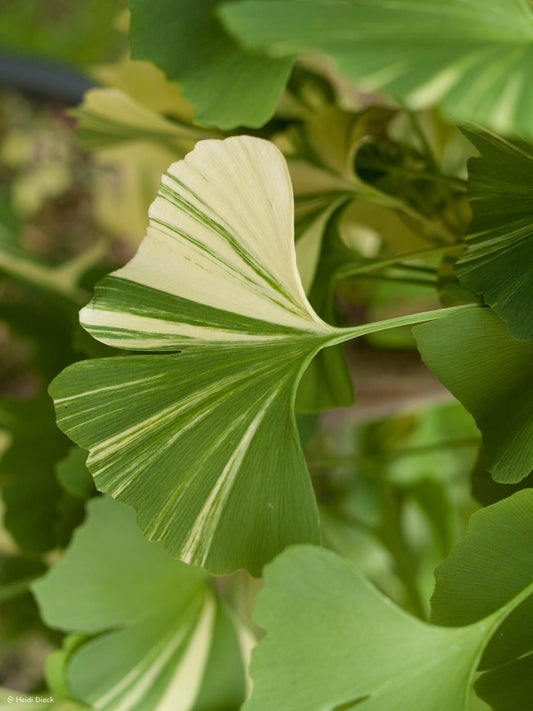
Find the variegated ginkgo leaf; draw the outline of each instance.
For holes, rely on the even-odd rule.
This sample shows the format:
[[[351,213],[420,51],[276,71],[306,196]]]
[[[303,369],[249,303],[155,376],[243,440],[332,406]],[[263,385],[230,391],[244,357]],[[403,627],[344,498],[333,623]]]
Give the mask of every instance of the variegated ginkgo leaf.
[[[296,385],[306,364],[318,350],[340,334],[316,315],[306,299],[296,267],[293,237],[293,196],[286,164],[278,150],[269,142],[249,137],[235,137],[220,141],[202,141],[183,161],[172,165],[164,177],[158,197],[151,207],[149,231],[136,256],[126,266],[102,280],[91,303],[81,311],[81,323],[96,339],[121,348],[167,353],[85,361],[67,368],[51,386],[60,427],[79,445],[91,451],[87,463],[99,489],[134,507],[146,537],[162,541],[176,557],[223,574],[244,566],[257,575],[264,564],[290,543],[319,540],[316,506],[295,425],[293,407]]]
[[[157,544],[146,542],[136,525],[134,512],[107,497],[99,497],[88,504],[87,519],[76,532],[68,549],[56,565],[34,585],[34,592],[43,617],[51,627],[84,636],[75,641],[67,636],[63,647],[48,663],[48,677],[52,689],[99,711],[220,711],[240,706],[245,690],[244,659],[252,640],[216,595],[205,572],[174,560]],[[72,594],[72,580],[76,580],[76,595]],[[50,672],[55,663],[53,682]]]

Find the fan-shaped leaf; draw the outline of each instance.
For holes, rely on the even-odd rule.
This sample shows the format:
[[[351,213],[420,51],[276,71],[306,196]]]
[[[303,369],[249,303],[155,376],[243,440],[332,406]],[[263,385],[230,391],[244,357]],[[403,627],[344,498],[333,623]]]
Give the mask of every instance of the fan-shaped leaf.
[[[259,139],[242,137],[200,143],[184,161],[173,165],[163,179],[160,194],[151,209],[149,234],[130,263],[102,281],[92,302],[81,313],[82,324],[94,336],[107,344],[137,350],[182,352],[178,353],[93,360],[75,364],[58,377],[50,390],[56,401],[59,425],[81,446],[91,450],[87,463],[99,488],[134,507],[146,536],[164,542],[174,555],[223,574],[243,565],[255,573],[288,543],[319,540],[316,506],[299,443],[292,410],[295,388],[301,372],[314,353],[339,332],[319,320],[307,301],[295,266],[292,192],[284,159],[274,146]]]
[[[473,212],[473,218],[467,239],[468,248],[456,266],[456,271],[463,285],[485,296],[486,301],[506,323],[510,333],[515,339],[533,339],[533,146],[518,140],[507,140],[489,132],[475,133],[468,130],[467,135],[480,152],[482,157],[469,160],[469,195]]]
[[[231,662],[229,680],[216,681],[220,697],[218,709],[238,704],[244,692],[244,675],[236,633],[224,609],[216,599],[203,572],[174,560],[158,545],[147,542],[138,530],[133,512],[109,499],[101,497],[88,503],[88,519],[76,532],[71,546],[64,556],[34,588],[44,618],[51,627],[97,636],[76,646],[67,657],[67,686],[74,698],[102,711],[162,711],[169,708],[184,711],[195,709],[197,699],[213,681],[207,676],[210,656],[221,643]],[[76,580],[76,595],[72,594],[72,580]]]
[[[272,115],[292,68],[292,59],[273,59],[261,54],[244,50],[227,34],[213,12],[219,0],[161,0],[155,6],[152,0],[131,0],[132,17],[131,30],[132,51],[134,59],[147,59],[158,65],[170,79],[178,81],[185,95],[195,107],[197,123],[228,129],[241,125],[250,126],[262,126]]]
[[[254,688],[251,698],[244,704],[243,711],[320,711],[333,708],[347,709],[353,706],[364,711],[463,711],[467,708],[473,674],[483,647],[494,633],[499,621],[533,589],[533,582],[521,590],[518,598],[492,616],[468,626],[451,628],[433,626],[411,617],[395,606],[372,586],[353,568],[337,556],[323,550],[300,546],[291,548],[279,556],[266,570],[266,586],[259,599],[256,620],[268,633],[253,653],[251,669]]]
[[[497,481],[504,483],[518,482],[529,474],[533,467],[533,343],[517,341],[510,337],[503,323],[488,309],[467,309],[441,321],[421,325],[414,329],[419,349],[424,360],[442,382],[463,404],[474,417],[482,433],[488,469]]]
[[[277,57],[308,51],[325,52],[334,59],[343,75],[372,90],[383,89],[416,109],[438,104],[455,119],[479,122],[501,132],[518,131],[532,136],[533,80],[530,68],[533,62],[533,15],[527,0],[394,0],[306,0],[250,1],[226,5],[219,12],[225,25],[246,47],[270,51]]]

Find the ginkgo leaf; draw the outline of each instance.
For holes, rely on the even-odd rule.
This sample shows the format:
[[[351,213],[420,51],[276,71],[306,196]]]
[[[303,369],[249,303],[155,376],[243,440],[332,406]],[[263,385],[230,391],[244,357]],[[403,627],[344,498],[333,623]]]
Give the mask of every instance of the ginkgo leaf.
[[[75,533],[72,544],[57,564],[33,586],[44,620],[52,627],[89,636],[72,645],[63,661],[67,689],[73,698],[101,711],[166,711],[191,711],[198,708],[196,703],[214,683],[220,695],[220,704],[213,707],[214,711],[238,705],[244,694],[244,670],[237,630],[226,610],[215,595],[204,572],[175,560],[158,544],[148,543],[136,526],[134,513],[106,496],[89,502],[87,520]],[[213,678],[211,658],[214,653],[220,656],[221,644],[228,663],[228,680]],[[72,580],[76,580],[76,594],[72,596]]]
[[[84,96],[83,104],[71,112],[78,121],[77,136],[84,148],[95,150],[126,142],[147,140],[162,144],[174,150],[177,155],[183,155],[192,148],[196,139],[203,133],[193,126],[168,119],[151,108],[146,106],[119,89],[110,87],[89,90]]]
[[[507,603],[532,581],[533,573],[532,519],[533,501],[533,489],[526,489],[478,512],[473,517],[465,538],[455,548],[449,558],[438,567],[435,574],[437,584],[431,601],[432,613],[431,618],[435,623],[450,626],[467,625],[486,617]],[[533,650],[533,627],[529,624],[533,610],[533,596],[515,610],[503,624],[485,651],[481,666],[486,669],[499,666]]]
[[[481,157],[469,160],[469,196],[474,217],[467,238],[467,249],[456,265],[456,271],[462,284],[478,293],[482,293],[488,303],[506,323],[509,331],[514,338],[533,341],[533,187],[533,146],[517,139],[507,140],[493,133],[467,131],[467,136],[480,152]]]
[[[318,350],[339,333],[316,316],[306,299],[296,268],[293,237],[293,197],[285,160],[273,145],[260,139],[242,137],[198,143],[195,150],[165,173],[159,196],[151,207],[149,233],[132,261],[99,283],[94,300],[81,312],[81,324],[95,337],[110,345],[134,350],[171,351],[175,353],[84,361],[66,369],[51,385],[60,427],[79,445],[91,451],[87,463],[98,488],[135,507],[142,530],[152,540],[162,540],[174,555],[222,574],[244,566],[257,575],[265,563],[291,542],[319,542],[317,511],[294,420],[293,407],[296,385],[306,364]]]
[[[344,560],[329,552],[308,546],[295,546],[282,553],[265,571],[266,586],[260,594],[256,611],[256,620],[266,631],[266,635],[253,652],[250,672],[253,680],[253,691],[242,711],[322,711],[326,709],[374,711],[465,711],[468,707],[473,675],[483,649],[503,619],[533,591],[531,579],[513,600],[490,616],[468,626],[449,628],[430,625],[412,617],[396,606]]]
[[[532,136],[531,119],[533,86],[530,68],[533,61],[533,14],[527,0],[431,0],[423,3],[413,0],[314,0],[249,0],[227,4],[218,11],[225,26],[247,48],[270,52],[271,56],[280,57],[311,51],[326,53],[334,59],[341,74],[369,90],[382,89],[416,109],[438,105],[456,120],[479,122],[501,132],[523,131]]]
[[[414,332],[423,360],[474,417],[482,433],[488,469],[496,481],[503,483],[518,482],[529,474],[533,467],[533,343],[514,340],[509,335],[502,321],[488,308],[475,308],[465,310],[437,323],[424,324],[415,328]]]
[[[170,79],[178,82],[188,100],[194,105],[197,123],[227,129],[242,126],[261,126],[272,116],[289,75],[293,63],[292,59],[274,59],[256,52],[245,51],[224,29],[213,11],[220,0],[159,0],[156,8],[151,0],[131,0],[131,41],[133,58],[154,61]]]

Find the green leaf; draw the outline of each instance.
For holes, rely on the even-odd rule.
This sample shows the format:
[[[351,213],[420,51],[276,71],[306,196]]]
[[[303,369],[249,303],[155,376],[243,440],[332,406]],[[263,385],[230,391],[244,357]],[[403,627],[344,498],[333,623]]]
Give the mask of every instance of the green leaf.
[[[476,133],[469,131],[465,133],[482,155],[469,161],[469,196],[473,212],[473,218],[467,238],[467,249],[456,265],[456,271],[463,285],[483,295],[486,301],[506,323],[510,333],[514,338],[522,340],[533,340],[533,188],[533,146],[517,139],[507,140],[490,132]]]
[[[137,141],[152,141],[174,149],[176,155],[183,155],[192,148],[196,139],[201,133],[195,127],[170,120],[116,88],[98,88],[86,92],[82,105],[71,112],[78,121],[77,136],[83,147],[90,150],[98,150],[126,142]]]
[[[326,53],[334,59],[341,74],[368,90],[384,90],[416,110],[437,104],[455,120],[479,122],[503,133],[516,131],[532,135],[531,121],[533,86],[530,68],[533,61],[533,17],[529,3],[523,0],[433,0],[422,3],[410,0],[311,0],[253,1],[226,4],[218,11],[226,27],[248,48],[268,50],[276,57],[311,51]]]
[[[268,632],[253,653],[251,671],[254,686],[252,696],[244,705],[243,711],[320,711],[324,709],[357,707],[364,711],[462,711],[467,708],[473,674],[483,647],[508,609],[504,608],[493,616],[465,627],[448,628],[429,625],[409,616],[374,588],[353,568],[337,556],[317,548],[297,546],[284,551],[266,570],[266,587],[259,597],[256,620]],[[532,593],[530,579],[521,596]]]
[[[471,493],[473,498],[483,506],[488,506],[501,500],[525,488],[531,488],[533,485],[533,471],[518,483],[510,484],[504,484],[494,481],[487,469],[484,455],[482,448],[471,471]]]
[[[340,238],[338,226],[346,205],[364,195],[373,197],[377,201],[384,196],[363,183],[354,171],[354,160],[360,145],[371,130],[386,123],[391,118],[391,111],[371,109],[358,114],[341,110],[334,106],[329,106],[312,115],[305,123],[291,127],[284,136],[284,147],[288,155],[288,165],[295,193],[295,223],[296,249],[299,270],[310,301],[317,314],[329,323],[338,323],[338,318],[333,304],[338,269],[363,260],[355,251],[348,248]],[[330,408],[351,406],[354,401],[352,380],[341,345],[318,353],[302,377],[296,401],[297,410],[305,412],[316,412]]]
[[[150,230],[137,255],[124,267],[102,281],[92,302],[81,313],[81,323],[95,337],[110,345],[137,350],[182,352],[85,361],[68,368],[51,385],[60,427],[81,446],[91,450],[87,463],[99,489],[136,508],[140,525],[150,540],[163,540],[172,554],[221,574],[243,566],[258,575],[263,564],[292,542],[319,542],[316,505],[295,426],[293,407],[296,385],[309,358],[339,333],[316,316],[305,297],[295,265],[292,192],[285,162],[275,146],[259,139],[241,137],[199,143],[184,161],[173,165],[164,177],[159,196],[150,210]]]
[[[482,433],[488,469],[499,483],[512,483],[520,481],[533,469],[533,372],[531,366],[533,358],[533,344],[514,340],[509,335],[503,323],[488,309],[468,309],[441,320],[419,326],[414,329],[419,349],[425,362],[443,383],[461,402],[474,417]]]
[[[476,682],[475,688],[478,695],[488,703],[493,711],[523,711],[528,708],[533,697],[533,653],[483,675]]]
[[[46,623],[52,627],[97,635],[69,651],[67,662],[67,684],[73,697],[103,711],[115,711],[119,708],[127,708],[131,711],[156,711],[168,708],[188,710],[196,709],[196,700],[204,694],[205,685],[213,682],[204,676],[210,665],[210,657],[222,643],[231,662],[232,680],[238,679],[237,687],[224,693],[237,707],[244,692],[244,675],[235,629],[231,624],[224,609],[214,595],[204,572],[173,560],[160,545],[148,543],[137,528],[133,512],[106,497],[101,497],[88,503],[88,519],[76,532],[71,547],[46,576],[33,586]],[[72,595],[72,580],[76,580],[76,595]]]
[[[160,67],[169,78],[179,83],[185,96],[195,106],[197,123],[228,129],[241,125],[261,127],[272,115],[290,74],[293,59],[272,59],[256,52],[244,51],[225,31],[213,12],[220,0],[195,0],[194,4],[186,0],[160,0],[155,4],[150,0],[131,0],[131,38],[133,59],[148,59]]]
[[[57,508],[61,493],[55,474],[55,466],[66,454],[69,448],[69,440],[56,428],[52,404],[46,393],[26,401],[2,403],[2,408],[11,419],[9,428],[12,438],[11,445],[0,461],[0,482],[5,509],[4,523],[22,550],[37,556],[57,546],[57,525],[60,517]]]
[[[533,581],[533,558],[532,533],[533,489],[527,489],[476,513],[472,518],[468,532],[463,541],[456,546],[448,559],[437,568],[435,593],[432,598],[432,619],[435,623],[454,626],[470,624],[488,616],[511,600]],[[503,664],[526,652],[533,650],[533,632],[530,622],[533,611],[533,596],[513,612],[502,625],[485,652],[482,664],[484,668]]]
[[[65,458],[58,463],[56,469],[56,476],[59,483],[65,492],[78,499],[85,500],[91,497],[95,491],[93,481],[86,466],[87,453],[76,447],[72,447]]]

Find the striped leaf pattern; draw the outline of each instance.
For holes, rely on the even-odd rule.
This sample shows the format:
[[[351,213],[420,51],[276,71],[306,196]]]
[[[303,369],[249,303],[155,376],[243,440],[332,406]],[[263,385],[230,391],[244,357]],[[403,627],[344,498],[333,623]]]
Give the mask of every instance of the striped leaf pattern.
[[[506,323],[509,331],[513,337],[522,340],[533,340],[533,145],[517,139],[508,140],[488,131],[468,131],[467,136],[480,152],[480,158],[471,159],[469,163],[469,196],[474,217],[467,238],[468,248],[455,267],[462,284],[484,295],[486,301]]]
[[[99,489],[136,508],[141,527],[150,540],[162,540],[174,556],[221,574],[243,567],[259,575],[262,565],[290,543],[319,540],[316,506],[295,425],[293,407],[296,384],[308,360],[338,332],[324,323],[309,306],[296,267],[293,237],[293,197],[286,164],[278,150],[265,140],[239,136],[221,141],[201,141],[185,160],[172,166],[164,177],[159,195],[151,208],[148,234],[134,259],[99,284],[95,297],[81,312],[81,323],[94,337],[114,347],[161,353],[79,362],[62,373],[51,386],[60,427],[90,453],[87,464]]]
[[[437,104],[456,120],[478,122],[504,133],[515,131],[533,135],[531,120],[533,109],[533,14],[528,0],[355,0],[247,0],[224,5],[219,13],[228,29],[247,47],[263,50],[268,48],[274,56],[290,56],[300,52],[319,51],[330,55],[344,76],[371,90],[382,89],[416,109],[424,108]]]
[[[101,711],[193,711],[202,695],[218,693],[219,703],[214,710],[238,706],[243,697],[245,684],[241,645],[237,629],[210,587],[206,573],[173,560],[160,545],[148,543],[137,528],[134,513],[106,496],[89,502],[87,520],[77,531],[70,547],[62,559],[33,587],[43,615],[51,627],[91,635],[68,652],[65,665],[66,685],[73,698]],[[210,660],[214,650],[230,659],[233,672],[224,680],[212,675]],[[72,595],[72,578],[77,580],[76,595]]]

